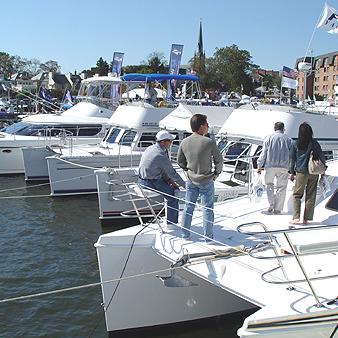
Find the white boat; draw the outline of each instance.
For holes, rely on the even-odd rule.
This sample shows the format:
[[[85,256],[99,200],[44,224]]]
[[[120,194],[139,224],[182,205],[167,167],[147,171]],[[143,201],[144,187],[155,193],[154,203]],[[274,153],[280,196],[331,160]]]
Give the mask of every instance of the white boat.
[[[186,129],[186,132],[191,132],[189,122],[191,115],[198,112],[206,114],[214,132],[218,131],[217,137],[219,147],[222,151],[224,159],[223,173],[216,180],[217,200],[223,200],[236,197],[240,195],[247,194],[251,180],[250,170],[256,168],[256,162],[261,150],[264,137],[273,132],[274,122],[283,121],[288,135],[293,138],[297,138],[298,128],[302,122],[307,121],[313,126],[314,133],[329,160],[337,155],[338,143],[338,124],[333,115],[325,116],[308,112],[288,106],[264,105],[257,106],[247,105],[234,110],[228,107],[196,106],[181,105],[176,110],[160,121],[160,126],[165,127],[173,133],[179,129]],[[123,215],[123,211],[133,209],[131,203],[114,198],[116,192],[124,189],[109,183],[113,181],[118,182],[121,175],[125,180],[126,172],[112,170],[108,164],[105,168],[95,171],[96,177],[99,202],[99,218],[103,224],[116,224]],[[259,128],[253,128],[257,121],[261,121]],[[135,211],[128,216],[136,217]],[[184,173],[178,170],[185,180]],[[177,139],[183,137],[179,133]],[[178,147],[174,143],[173,148]],[[219,120],[222,115],[223,121]],[[222,128],[218,127],[223,123]]]
[[[125,192],[123,186],[117,182],[127,179],[136,181],[137,177],[137,167],[129,170],[115,170],[111,164],[107,163],[105,168],[95,170],[99,203],[99,218],[104,225],[109,225],[115,224],[125,217],[123,213],[129,210],[128,216],[136,218],[137,216],[133,209],[129,196]],[[232,113],[233,108],[229,107],[211,106],[201,106],[181,104],[168,115],[159,121],[159,127],[166,129],[176,136],[172,146],[171,157],[174,161],[177,152],[180,140],[191,134],[190,121],[191,116],[197,113],[206,115],[208,120],[210,134],[215,135]],[[221,181],[223,180],[228,181],[230,176],[221,175],[220,179],[217,183],[217,198],[222,199],[236,197],[239,192],[235,189],[229,190]],[[176,166],[178,172],[185,180],[185,175],[181,169]],[[149,213],[149,211],[140,207],[144,213]],[[123,195],[122,191],[124,191],[124,197],[116,198],[114,197]]]
[[[253,104],[255,105],[245,105],[235,109],[229,118],[225,122],[218,134],[219,143],[219,147],[224,157],[224,164],[223,171],[226,173],[233,173],[230,185],[248,185],[250,180],[249,170],[257,167],[257,159],[261,151],[264,138],[273,132],[274,123],[280,121],[284,123],[285,127],[285,133],[293,139],[297,139],[299,125],[304,122],[308,122],[313,128],[314,135],[320,144],[328,160],[338,156],[338,123],[334,115],[323,115],[306,111],[289,106],[267,105]]]
[[[111,128],[99,145],[87,145],[63,148],[58,155],[46,156],[50,186],[52,196],[70,195],[97,192],[96,182],[94,170],[108,166],[112,168],[131,167],[137,166],[140,160],[143,150],[154,142],[156,133],[159,131],[159,120],[168,114],[174,109],[172,108],[156,108],[148,104],[137,106],[127,104],[119,106],[110,120]]]
[[[337,278],[338,254],[338,191],[338,161],[329,163],[328,176],[331,192],[326,197],[318,190],[314,221],[307,225],[297,225],[290,227],[292,183],[288,185],[286,202],[282,215],[267,214],[268,203],[265,193],[258,204],[249,195],[215,204],[214,241],[206,243],[203,234],[202,212],[198,207],[194,214],[190,240],[182,239],[180,229],[166,229],[161,221],[140,225],[101,235],[95,245],[97,251],[102,287],[103,303],[107,329],[110,335],[142,333],[158,328],[165,331],[170,327],[214,317],[231,314],[249,309],[259,308],[245,320],[237,335],[243,338],[254,337],[289,338],[332,337],[338,321]],[[135,187],[127,186],[134,191]]]
[[[89,147],[82,147],[82,146],[63,148],[58,155],[47,157],[48,172],[52,196],[61,195],[92,193],[96,193],[97,189],[94,170],[104,167],[117,168],[138,166],[142,151],[155,141],[155,136],[159,129],[159,121],[172,112],[177,105],[174,101],[168,100],[159,105],[154,106],[144,101],[128,101],[117,109],[110,121],[112,127],[110,131],[103,140],[100,145]],[[122,77],[122,79],[132,84],[136,81],[135,85],[146,85],[150,82],[156,83],[173,79],[183,82],[189,81],[197,85],[198,77],[191,75],[153,74],[128,74]]]
[[[0,174],[13,174],[24,173],[23,157],[22,150],[25,147],[41,147],[56,145],[63,147],[68,140],[74,144],[88,143],[93,142],[98,143],[106,131],[105,127],[109,118],[111,117],[118,104],[118,97],[110,97],[111,89],[123,83],[120,79],[108,76],[103,77],[94,77],[82,81],[78,99],[81,101],[71,108],[59,115],[51,114],[40,114],[28,116],[21,121],[1,130],[0,135]],[[27,162],[34,165],[36,158],[33,153],[32,157],[28,157]],[[43,175],[38,174],[30,179],[41,179]]]

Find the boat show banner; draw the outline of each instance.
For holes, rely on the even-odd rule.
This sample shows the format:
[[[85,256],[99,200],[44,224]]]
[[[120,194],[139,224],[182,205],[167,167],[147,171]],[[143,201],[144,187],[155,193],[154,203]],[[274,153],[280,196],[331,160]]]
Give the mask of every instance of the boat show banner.
[[[298,75],[298,73],[296,70],[283,66],[282,79],[281,83],[281,87],[284,87],[292,89],[296,89],[298,84],[298,81],[296,80]]]
[[[173,44],[172,45],[170,56],[169,69],[169,74],[179,74],[179,70],[181,61],[181,58],[183,50],[183,45]]]
[[[124,56],[124,53],[118,52],[114,52],[113,57],[112,72],[114,76],[119,77],[121,74],[122,65]]]

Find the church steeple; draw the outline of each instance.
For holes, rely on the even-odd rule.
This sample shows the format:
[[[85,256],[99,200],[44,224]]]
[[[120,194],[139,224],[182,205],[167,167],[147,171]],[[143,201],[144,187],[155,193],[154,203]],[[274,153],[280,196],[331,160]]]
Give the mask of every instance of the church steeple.
[[[202,20],[200,20],[199,34],[198,41],[198,45],[197,50],[195,54],[195,60],[194,67],[197,72],[200,76],[205,73],[205,53],[203,49],[203,41],[202,24]]]
[[[203,50],[203,43],[202,26],[202,22],[200,19],[199,39],[198,37],[198,49],[197,53],[200,58],[202,58],[206,55],[205,54]]]

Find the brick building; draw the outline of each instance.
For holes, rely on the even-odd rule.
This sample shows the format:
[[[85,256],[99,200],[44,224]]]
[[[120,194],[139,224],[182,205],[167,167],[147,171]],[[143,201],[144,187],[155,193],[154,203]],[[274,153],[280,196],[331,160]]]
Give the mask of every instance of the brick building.
[[[338,51],[314,57],[307,57],[306,62],[312,63],[312,70],[307,78],[306,87],[306,97],[322,96],[326,99],[334,99],[338,93]],[[299,72],[297,80],[298,80],[298,86],[296,91],[296,95],[299,99],[303,97],[304,87],[304,73]],[[303,58],[298,58],[296,62],[295,68],[298,69],[298,63],[303,61]]]

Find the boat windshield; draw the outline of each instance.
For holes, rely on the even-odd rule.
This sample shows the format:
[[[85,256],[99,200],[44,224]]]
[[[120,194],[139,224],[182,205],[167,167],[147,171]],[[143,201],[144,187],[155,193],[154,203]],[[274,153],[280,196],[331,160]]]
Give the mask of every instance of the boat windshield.
[[[136,131],[132,130],[126,130],[122,136],[119,142],[120,145],[132,146],[131,145],[134,140],[136,135]]]
[[[111,143],[115,143],[118,136],[121,130],[120,128],[114,128],[112,129],[108,132],[106,136],[103,140],[103,142]]]
[[[102,125],[51,125],[33,124],[25,122],[18,122],[4,128],[0,130],[8,134],[12,134],[24,136],[58,136],[64,133],[68,135],[77,136],[94,136],[100,133],[102,129]]]
[[[43,125],[34,125],[29,123],[23,122],[18,122],[13,124],[2,129],[1,130],[1,131],[9,134],[22,135],[27,136],[38,135],[39,131],[47,127]]]
[[[224,147],[223,150],[223,156],[225,159],[229,159],[229,160],[238,158],[238,157],[247,155],[247,152],[248,154],[250,144],[249,143],[235,142],[233,143],[229,143],[228,146]]]

